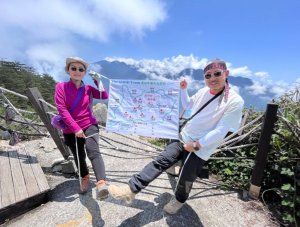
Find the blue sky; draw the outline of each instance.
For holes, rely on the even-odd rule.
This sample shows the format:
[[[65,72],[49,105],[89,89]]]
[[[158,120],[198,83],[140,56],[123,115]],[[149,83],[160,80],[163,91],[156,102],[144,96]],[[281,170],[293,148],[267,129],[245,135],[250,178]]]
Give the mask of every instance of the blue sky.
[[[260,81],[255,85],[262,89],[265,83],[280,87],[281,90],[296,81],[300,82],[300,68],[298,67],[300,58],[300,0],[294,0],[259,0],[246,1],[236,0],[220,1],[212,0],[208,1],[194,0],[109,0],[97,0],[75,1],[69,0],[35,1],[1,0],[0,5],[1,12],[0,17],[0,58],[7,60],[16,60],[33,66],[40,72],[51,73],[56,79],[63,77],[63,66],[65,57],[77,55],[92,63],[106,58],[117,59],[121,58],[125,61],[133,61],[145,64],[156,62],[155,66],[158,67],[162,64],[173,65],[180,64],[186,60],[191,62],[184,64],[195,64],[201,67],[209,59],[217,57],[221,58],[228,62],[233,75],[242,75]]]

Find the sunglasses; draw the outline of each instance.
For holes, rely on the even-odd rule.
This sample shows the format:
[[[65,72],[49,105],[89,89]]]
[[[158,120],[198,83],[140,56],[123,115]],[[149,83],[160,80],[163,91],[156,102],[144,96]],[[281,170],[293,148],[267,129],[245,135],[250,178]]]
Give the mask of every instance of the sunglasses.
[[[80,67],[79,68],[74,67],[74,66],[70,68],[71,70],[75,72],[75,70],[76,72],[78,68],[78,70],[80,72],[85,72],[85,69]]]
[[[213,77],[212,76],[216,77],[220,77],[223,73],[223,71],[215,71],[213,74],[209,73],[208,73],[204,75],[205,79],[209,79]]]

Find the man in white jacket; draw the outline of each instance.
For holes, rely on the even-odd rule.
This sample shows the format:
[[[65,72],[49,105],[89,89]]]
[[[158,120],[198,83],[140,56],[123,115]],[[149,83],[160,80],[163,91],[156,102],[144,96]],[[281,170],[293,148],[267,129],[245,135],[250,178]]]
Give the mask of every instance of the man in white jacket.
[[[119,187],[111,184],[108,189],[111,195],[117,199],[122,199],[131,202],[135,197],[135,195],[143,189],[163,172],[179,160],[182,160],[183,166],[181,169],[175,191],[175,195],[167,205],[162,209],[169,214],[174,214],[183,206],[187,199],[192,188],[193,183],[202,170],[202,167],[222,141],[228,132],[238,130],[240,124],[244,102],[242,98],[233,90],[229,88],[228,79],[229,71],[224,61],[218,59],[208,62],[204,69],[204,79],[207,87],[201,89],[193,96],[189,97],[187,91],[188,83],[184,80],[180,82],[182,104],[184,108],[191,108],[193,115],[212,98],[213,100],[191,119],[185,125],[180,133],[181,140],[173,141],[166,147],[164,151],[151,162],[145,166],[141,172],[133,175],[126,186]]]

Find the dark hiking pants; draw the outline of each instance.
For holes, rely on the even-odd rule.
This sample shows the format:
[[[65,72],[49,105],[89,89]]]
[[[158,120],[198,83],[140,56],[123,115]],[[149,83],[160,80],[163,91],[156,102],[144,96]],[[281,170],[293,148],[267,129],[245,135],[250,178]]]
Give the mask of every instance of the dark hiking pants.
[[[200,173],[205,162],[206,161],[198,157],[195,153],[184,150],[182,142],[177,141],[173,141],[166,147],[164,151],[151,162],[144,167],[142,171],[137,174],[134,174],[129,181],[129,186],[133,192],[137,193],[146,187],[151,182],[159,176],[162,172],[170,167],[178,161],[182,160],[183,165],[180,171],[180,173],[175,191],[175,195],[177,200],[182,203],[187,200],[192,187],[193,183],[196,179]]]
[[[79,157],[81,177],[86,176],[89,172],[86,161],[86,153],[88,157],[91,162],[97,181],[104,179],[106,179],[104,162],[99,149],[99,129],[97,125],[91,125],[84,131],[84,135],[89,138],[77,138],[78,153]],[[75,134],[64,134],[65,143],[70,149],[74,157],[74,161],[78,169],[78,164],[76,150],[75,138]],[[87,149],[85,154],[84,146]]]

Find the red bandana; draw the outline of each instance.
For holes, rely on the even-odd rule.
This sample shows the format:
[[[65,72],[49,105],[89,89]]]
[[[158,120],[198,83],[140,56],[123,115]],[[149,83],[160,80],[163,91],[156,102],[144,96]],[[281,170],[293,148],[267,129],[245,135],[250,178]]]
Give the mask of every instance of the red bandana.
[[[226,64],[224,61],[219,60],[215,60],[209,63],[209,64],[205,66],[204,71],[204,75],[208,70],[213,69],[220,69],[225,70],[227,69]]]

